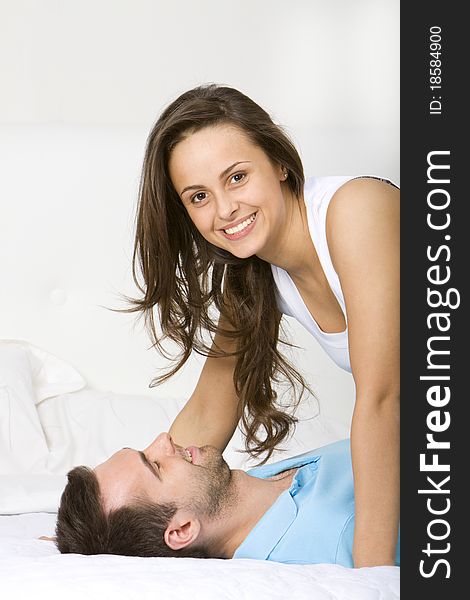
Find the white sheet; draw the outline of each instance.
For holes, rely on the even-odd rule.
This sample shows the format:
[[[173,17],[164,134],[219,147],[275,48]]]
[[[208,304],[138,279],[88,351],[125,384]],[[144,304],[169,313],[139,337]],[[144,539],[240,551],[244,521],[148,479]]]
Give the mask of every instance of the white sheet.
[[[158,432],[167,430],[185,399],[137,397],[89,389],[76,371],[52,355],[25,342],[0,342],[0,515],[0,595],[9,600],[31,598],[105,600],[149,599],[254,600],[285,598],[317,600],[396,600],[399,596],[399,567],[350,569],[336,565],[286,565],[268,561],[240,560],[139,558],[103,555],[96,556],[60,555],[53,542],[38,540],[39,535],[54,535],[55,515],[68,470],[78,464],[96,465],[122,446],[144,447]],[[300,422],[295,437],[286,444],[286,454],[276,453],[271,460],[293,455],[344,437],[344,432],[323,422],[320,417]],[[243,447],[241,435],[237,431],[224,455],[230,467],[245,468],[254,463],[236,450]]]
[[[53,535],[55,520],[54,514],[38,513],[0,517],[0,564],[2,597],[9,600],[31,598],[94,600],[147,600],[181,600],[189,597],[193,600],[255,600],[292,598],[298,600],[397,600],[399,596],[399,569],[395,567],[382,567],[350,569],[336,565],[286,565],[267,561],[170,558],[140,558],[104,555],[90,556],[59,554],[52,542],[36,539],[41,535]]]

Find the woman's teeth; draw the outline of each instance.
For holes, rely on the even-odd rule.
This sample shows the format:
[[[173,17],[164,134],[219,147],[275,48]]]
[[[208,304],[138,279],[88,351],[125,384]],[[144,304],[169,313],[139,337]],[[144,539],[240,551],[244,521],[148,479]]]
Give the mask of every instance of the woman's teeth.
[[[225,233],[230,234],[230,235],[241,231],[254,221],[256,217],[256,213],[254,213],[247,219],[235,227],[227,229],[224,229]]]

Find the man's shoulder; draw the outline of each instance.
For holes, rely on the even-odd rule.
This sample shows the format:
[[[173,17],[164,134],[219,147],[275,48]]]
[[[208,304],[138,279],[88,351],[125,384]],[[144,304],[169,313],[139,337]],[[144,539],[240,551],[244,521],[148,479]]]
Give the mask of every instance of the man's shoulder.
[[[348,556],[352,554],[352,539],[350,534],[354,519],[354,494],[349,439],[344,439],[312,450],[270,465],[265,465],[252,470],[255,476],[268,477],[277,471],[289,469],[296,464],[298,468],[288,492],[282,493],[271,507],[258,522],[235,553],[234,558],[255,558],[290,563],[337,563],[352,567],[352,559],[348,560]],[[338,548],[345,546],[343,554],[338,558]]]

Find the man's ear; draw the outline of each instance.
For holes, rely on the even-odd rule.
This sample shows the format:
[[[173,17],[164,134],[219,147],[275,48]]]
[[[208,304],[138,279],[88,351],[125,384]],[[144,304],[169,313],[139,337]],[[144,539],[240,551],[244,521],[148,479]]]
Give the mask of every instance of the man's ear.
[[[201,528],[200,521],[191,514],[178,511],[173,517],[164,534],[164,539],[167,546],[174,550],[180,550],[194,543],[199,536]]]

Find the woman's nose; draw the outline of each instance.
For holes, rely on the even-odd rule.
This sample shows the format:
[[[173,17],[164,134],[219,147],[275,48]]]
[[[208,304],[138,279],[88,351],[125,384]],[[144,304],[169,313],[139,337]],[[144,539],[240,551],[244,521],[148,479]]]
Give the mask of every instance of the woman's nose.
[[[233,216],[239,208],[239,203],[227,194],[223,194],[225,195],[220,195],[217,199],[217,211],[219,219],[225,221],[229,221],[233,220]]]

